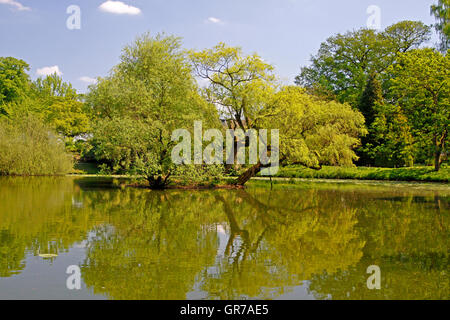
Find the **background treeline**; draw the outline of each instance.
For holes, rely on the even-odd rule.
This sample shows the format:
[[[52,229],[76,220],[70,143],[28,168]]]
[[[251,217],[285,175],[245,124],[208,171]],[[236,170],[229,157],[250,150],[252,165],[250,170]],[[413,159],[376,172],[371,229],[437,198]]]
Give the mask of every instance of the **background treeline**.
[[[238,168],[226,168],[219,163],[215,166],[193,166],[186,155],[184,166],[175,166],[170,158],[175,144],[170,137],[174,129],[192,128],[194,120],[202,120],[205,128],[239,128],[245,130],[280,129],[280,165],[298,165],[318,169],[325,165],[403,167],[418,164],[434,165],[436,172],[447,159],[449,121],[449,66],[448,46],[449,2],[445,0],[430,8],[437,19],[436,29],[441,37],[435,48],[424,47],[431,37],[431,27],[416,21],[402,21],[381,31],[362,29],[332,36],[323,43],[308,67],[304,67],[296,79],[297,86],[284,86],[275,74],[273,67],[256,54],[246,55],[241,50],[221,43],[214,47],[200,51],[184,50],[180,39],[172,36],[145,34],[123,49],[119,64],[111,69],[109,74],[90,87],[87,95],[79,95],[74,88],[55,74],[32,81],[28,75],[29,67],[26,62],[10,57],[0,58],[0,174],[56,174],[69,172],[71,158],[97,162],[104,172],[142,175],[152,187],[165,187],[176,175],[205,183],[211,179],[216,180],[224,173],[239,173],[238,184],[244,184],[267,166],[260,162],[253,166]],[[205,86],[199,87],[197,79],[204,79]]]
[[[11,57],[0,57],[0,174],[7,175],[42,175],[65,174],[73,170],[73,153],[81,154],[82,148],[82,136],[90,131],[90,118],[89,110],[81,100],[82,98],[70,84],[64,82],[56,74],[32,81],[28,75],[29,65],[24,61]]]
[[[449,124],[449,73],[450,67],[449,58],[446,53],[447,45],[441,44],[442,53],[432,48],[422,47],[431,38],[431,28],[421,22],[403,21],[378,32],[374,30],[362,29],[332,36],[322,44],[317,54],[312,57],[310,66],[302,68],[301,72],[296,78],[296,83],[307,88],[309,92],[327,99],[348,103],[364,115],[369,133],[362,140],[362,144],[357,151],[359,158],[358,165],[392,167],[411,166],[415,163],[426,164],[434,163],[436,171],[447,157],[447,151]]]

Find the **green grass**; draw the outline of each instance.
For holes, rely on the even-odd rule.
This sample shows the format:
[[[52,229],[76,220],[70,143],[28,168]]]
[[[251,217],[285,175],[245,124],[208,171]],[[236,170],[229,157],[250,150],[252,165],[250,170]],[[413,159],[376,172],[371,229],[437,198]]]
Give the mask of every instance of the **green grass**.
[[[291,178],[320,179],[347,179],[370,180],[406,181],[417,181],[440,182],[449,182],[450,178],[450,167],[443,167],[439,172],[435,172],[432,167],[395,168],[380,168],[358,167],[324,167],[320,170],[309,169],[301,166],[290,166],[281,168],[276,177]]]
[[[450,167],[443,167],[439,172],[435,172],[432,167],[396,168],[380,168],[358,167],[332,167],[326,166],[319,170],[310,169],[300,166],[288,166],[281,168],[276,177],[285,178],[321,179],[345,179],[368,180],[403,181],[441,182],[449,182],[450,178]],[[95,175],[100,173],[96,164],[92,163],[75,163],[75,174]]]

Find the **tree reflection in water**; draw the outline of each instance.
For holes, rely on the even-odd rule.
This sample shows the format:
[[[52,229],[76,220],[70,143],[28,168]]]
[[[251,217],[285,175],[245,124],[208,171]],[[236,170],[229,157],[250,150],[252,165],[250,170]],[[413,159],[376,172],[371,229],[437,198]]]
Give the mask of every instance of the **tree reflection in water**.
[[[87,179],[37,179],[25,180],[11,178],[0,183],[0,278],[22,272],[27,251],[33,254],[65,252],[76,243],[87,239],[86,256],[82,266],[83,280],[92,293],[105,295],[114,299],[183,299],[190,297],[211,299],[276,298],[304,283],[316,298],[365,299],[448,298],[448,238],[449,214],[448,197],[427,193],[420,195],[382,190],[358,186],[345,190],[316,187],[296,189],[266,189],[198,191],[151,191],[143,189],[96,188]],[[380,265],[382,273],[382,290],[368,291],[366,268],[372,264]]]

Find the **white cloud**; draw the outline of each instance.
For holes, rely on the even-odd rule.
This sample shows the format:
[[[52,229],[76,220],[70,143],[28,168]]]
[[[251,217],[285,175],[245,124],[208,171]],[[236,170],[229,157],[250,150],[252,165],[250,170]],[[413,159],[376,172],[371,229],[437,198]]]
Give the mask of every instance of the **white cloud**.
[[[204,21],[206,22],[204,23],[211,23],[219,25],[223,25],[225,24],[221,19],[214,17],[210,17]]]
[[[4,4],[12,6],[16,9],[20,11],[28,11],[32,9],[28,7],[27,7],[16,1],[12,0],[0,0],[0,4]]]
[[[97,79],[86,76],[82,76],[84,77],[80,77],[79,80],[88,84],[95,84],[97,81]]]
[[[119,14],[137,15],[141,13],[141,11],[139,8],[128,5],[120,1],[110,1],[108,0],[100,5],[99,8],[102,11],[110,13]]]
[[[37,68],[36,74],[39,76],[46,76],[51,75],[55,73],[59,76],[60,76],[63,74],[60,70],[58,66],[57,65],[55,66],[45,67],[38,69]]]

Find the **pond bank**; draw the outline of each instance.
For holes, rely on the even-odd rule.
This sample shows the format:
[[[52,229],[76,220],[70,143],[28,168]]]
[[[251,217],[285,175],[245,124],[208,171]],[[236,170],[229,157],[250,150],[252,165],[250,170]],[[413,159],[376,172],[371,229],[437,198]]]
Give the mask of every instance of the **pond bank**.
[[[342,167],[335,167],[325,166],[320,170],[309,169],[298,165],[296,166],[290,166],[282,167],[275,178],[290,178],[313,179],[326,179],[349,180],[367,180],[390,181],[405,181],[428,182],[442,182],[446,183],[450,182],[450,167],[442,167],[439,172],[435,172],[432,167],[394,168],[357,167],[350,168]],[[76,176],[92,176],[102,177],[105,175],[99,175],[99,170],[94,164],[78,163],[75,167]],[[126,177],[119,175],[112,175],[109,177],[119,178]]]
[[[374,180],[397,181],[437,182],[450,182],[450,168],[446,167],[441,168],[440,172],[435,172],[432,167],[395,168],[383,168],[361,167],[333,167],[325,166],[320,170],[309,169],[301,166],[288,166],[286,167],[282,167],[276,176],[278,178],[292,178],[315,179],[340,179],[345,180],[349,179],[356,180]]]

